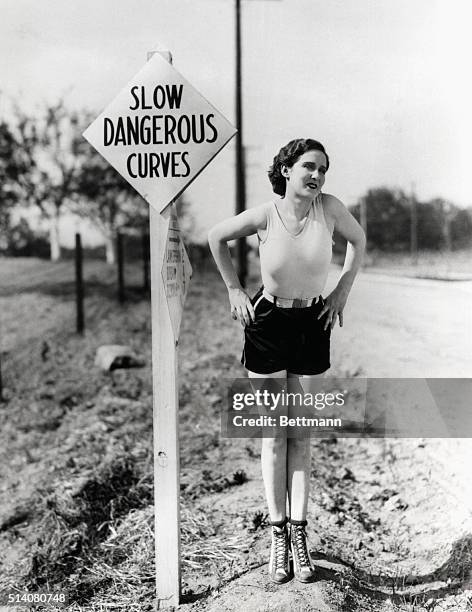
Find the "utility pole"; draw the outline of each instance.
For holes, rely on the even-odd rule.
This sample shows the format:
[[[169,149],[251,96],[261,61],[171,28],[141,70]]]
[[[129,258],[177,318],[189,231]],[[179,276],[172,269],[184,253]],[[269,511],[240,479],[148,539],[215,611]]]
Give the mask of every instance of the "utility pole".
[[[242,62],[241,53],[241,0],[235,0],[235,12],[236,63],[235,78],[236,76],[235,91],[236,127],[237,128],[236,139],[236,214],[243,212],[246,208],[246,191],[243,134],[242,103],[242,71],[241,66]],[[245,287],[247,275],[247,252],[246,238],[243,237],[237,240],[237,273],[242,286]]]
[[[235,49],[236,47],[235,92],[236,128],[238,130],[235,137],[236,143],[236,214],[243,212],[246,208],[246,184],[245,161],[245,148],[243,142],[243,124],[242,93],[242,63],[241,40],[241,0],[235,0]],[[244,288],[246,284],[247,272],[247,249],[246,238],[244,237],[237,240],[237,271],[239,279]]]

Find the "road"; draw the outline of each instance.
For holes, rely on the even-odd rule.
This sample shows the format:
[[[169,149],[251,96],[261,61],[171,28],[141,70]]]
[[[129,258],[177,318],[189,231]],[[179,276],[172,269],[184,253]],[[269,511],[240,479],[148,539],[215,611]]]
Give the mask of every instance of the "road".
[[[472,378],[472,281],[436,281],[396,277],[372,273],[361,273],[356,280],[346,307],[343,328],[336,327],[332,336],[332,369],[352,374],[360,370],[360,376],[395,378]],[[470,478],[472,423],[470,416],[470,382],[458,381],[452,387],[448,383],[441,392],[441,381],[416,381],[417,397],[406,401],[406,409],[402,414],[401,406],[406,399],[386,391],[386,413],[398,422],[403,414],[407,432],[410,423],[412,434],[405,437],[425,437],[424,453],[430,466],[430,473],[440,487],[456,500],[457,517],[451,510],[447,518],[454,525],[468,524],[469,534],[472,523],[472,486]],[[441,413],[427,407],[417,421],[409,412],[411,408],[421,404],[421,395],[426,396],[428,390],[433,392],[437,405],[441,406]],[[331,270],[327,290],[331,289],[339,277],[339,270]],[[451,415],[457,420],[451,428]],[[439,421],[446,415],[446,423]],[[429,414],[427,423],[423,417]],[[385,380],[385,389],[390,387]],[[454,430],[454,438],[449,437]]]
[[[447,378],[452,377],[472,377],[472,281],[435,281],[397,277],[371,273],[360,273],[352,290],[344,314],[344,328],[335,327],[332,337],[332,364],[342,364],[342,370],[351,375],[357,371],[361,376],[398,378],[415,377]],[[340,273],[338,268],[330,272],[327,287],[327,293],[334,286]]]

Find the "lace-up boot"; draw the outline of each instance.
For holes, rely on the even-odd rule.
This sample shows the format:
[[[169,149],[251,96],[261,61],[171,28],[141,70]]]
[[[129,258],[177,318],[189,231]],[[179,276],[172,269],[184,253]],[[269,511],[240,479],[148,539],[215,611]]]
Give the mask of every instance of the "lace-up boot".
[[[305,528],[307,524],[307,521],[302,521],[290,520],[291,526],[290,537],[290,541],[293,563],[293,567],[295,578],[301,582],[305,583],[313,581],[315,574],[313,564],[307,545],[307,538]]]
[[[285,582],[290,579],[289,558],[289,541],[287,527],[287,518],[277,522],[271,522],[272,528],[272,538],[269,567],[269,575],[272,581],[280,584]]]

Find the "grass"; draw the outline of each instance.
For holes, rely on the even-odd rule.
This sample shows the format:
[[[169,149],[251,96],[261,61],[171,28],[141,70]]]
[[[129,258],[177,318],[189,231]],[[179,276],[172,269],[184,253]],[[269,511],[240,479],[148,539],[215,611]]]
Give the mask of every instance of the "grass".
[[[86,269],[93,282],[87,282],[86,331],[82,338],[74,333],[74,308],[70,302],[71,262],[56,264],[38,261],[3,260],[1,266],[4,326],[9,346],[2,362],[7,401],[0,408],[3,424],[2,455],[8,491],[13,491],[18,471],[21,484],[21,500],[11,505],[7,495],[0,495],[0,515],[5,545],[8,540],[17,560],[2,567],[0,588],[39,589],[66,589],[74,609],[96,610],[114,607],[125,610],[150,610],[154,607],[155,589],[152,488],[152,414],[149,297],[134,293],[123,308],[117,303],[109,268],[98,262],[87,262]],[[194,504],[199,498],[241,486],[248,478],[243,469],[217,471],[207,453],[219,449],[218,422],[211,416],[212,429],[195,436],[196,386],[190,383],[180,393],[183,438],[192,442],[181,451],[183,467],[200,456],[203,464],[188,491],[183,490],[182,525],[182,557],[184,574],[198,576],[205,567],[219,568],[221,581],[228,578],[235,560],[247,544],[242,535],[229,538]],[[101,373],[92,366],[97,346],[117,342],[129,344],[145,358],[146,368]],[[207,379],[199,401],[205,426],[219,400],[208,406],[205,399],[210,391],[215,396],[224,385],[219,376]],[[140,266],[127,266],[129,283],[137,285],[141,275]],[[229,364],[228,353],[208,353],[209,363]],[[184,344],[182,366],[191,372],[191,364],[186,355],[195,349]],[[194,285],[197,295],[202,281]],[[34,305],[36,321],[30,314]],[[26,472],[36,475],[29,481]]]

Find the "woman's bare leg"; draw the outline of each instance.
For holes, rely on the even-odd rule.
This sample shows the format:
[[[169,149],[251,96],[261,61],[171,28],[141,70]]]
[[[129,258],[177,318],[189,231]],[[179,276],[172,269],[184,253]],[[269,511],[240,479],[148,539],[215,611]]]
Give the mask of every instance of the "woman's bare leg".
[[[314,579],[315,571],[307,543],[306,520],[310,478],[310,452],[311,446],[309,437],[302,437],[298,438],[289,438],[287,442],[287,477],[291,527],[290,532],[290,545],[292,553],[294,573],[297,580],[304,582],[310,582]],[[306,377],[300,376],[288,373],[288,388],[290,392],[300,393],[313,392],[313,388],[310,387],[310,382],[315,376]],[[304,412],[293,405],[293,416]]]
[[[274,437],[262,437],[261,459],[262,474],[270,519],[273,522],[278,522],[284,520],[286,516],[287,482],[287,439],[283,436],[278,436]],[[280,385],[286,388],[286,371],[281,371],[269,374],[260,374],[248,372],[249,379],[260,379],[275,378],[280,379]],[[254,380],[254,386],[257,387],[257,382]]]
[[[288,438],[287,443],[287,480],[290,515],[290,519],[298,521],[306,521],[311,468],[310,466],[311,452],[310,437],[305,438]],[[309,381],[314,378],[322,378],[323,374],[315,376],[304,376],[288,373],[288,386],[289,392],[310,392]]]

